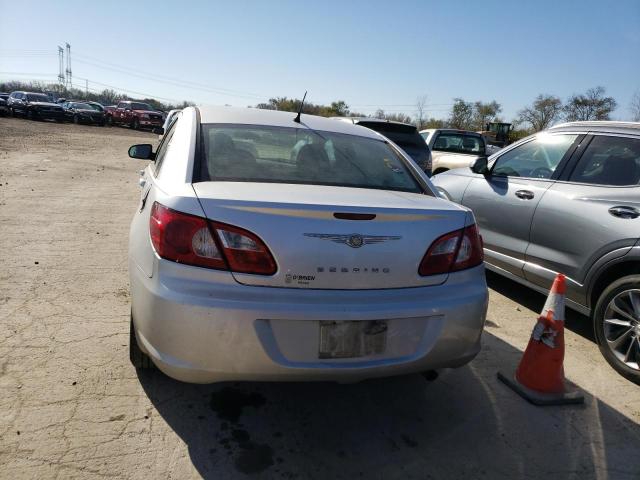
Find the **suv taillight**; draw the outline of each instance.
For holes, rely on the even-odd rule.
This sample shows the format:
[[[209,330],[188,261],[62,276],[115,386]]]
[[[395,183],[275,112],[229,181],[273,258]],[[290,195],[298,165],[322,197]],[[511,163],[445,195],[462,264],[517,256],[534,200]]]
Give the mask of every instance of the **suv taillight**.
[[[152,206],[150,218],[150,234],[153,245],[159,256],[165,259],[190,265],[251,274],[271,275],[275,273],[277,268],[272,255],[262,240],[252,233],[237,227],[216,222],[212,222],[200,217],[175,211],[156,202]]]
[[[429,248],[422,261],[419,268],[419,274],[422,276],[441,274],[470,268],[481,264],[483,260],[483,253],[482,242],[476,225],[474,224],[461,229],[451,232],[436,239]]]

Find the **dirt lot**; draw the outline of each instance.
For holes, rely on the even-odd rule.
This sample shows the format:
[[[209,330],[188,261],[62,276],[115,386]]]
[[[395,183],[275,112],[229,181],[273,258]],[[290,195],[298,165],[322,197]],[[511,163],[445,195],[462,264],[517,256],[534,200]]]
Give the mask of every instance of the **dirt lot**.
[[[618,376],[602,359],[583,316],[568,312],[566,373],[569,379],[586,392],[585,406],[537,408],[527,404],[495,379],[497,370],[510,371],[516,364],[545,298],[506,280],[490,275],[491,299],[482,353],[470,365],[429,380],[417,375],[347,385],[325,384],[229,384],[202,386],[182,384],[154,372],[138,375],[129,363],[127,349],[129,313],[127,262],[128,224],[138,199],[137,172],[145,164],[127,158],[126,149],[133,143],[155,141],[154,135],[125,130],[0,119],[0,477],[4,479],[43,478],[308,478],[455,478],[640,479],[640,388]]]

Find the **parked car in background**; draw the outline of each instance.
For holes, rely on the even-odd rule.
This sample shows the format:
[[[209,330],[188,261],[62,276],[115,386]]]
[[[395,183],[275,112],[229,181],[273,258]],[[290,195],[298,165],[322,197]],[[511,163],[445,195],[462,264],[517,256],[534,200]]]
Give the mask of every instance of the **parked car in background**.
[[[406,152],[420,167],[430,177],[432,173],[432,159],[431,152],[425,141],[418,132],[417,128],[413,125],[381,119],[370,118],[342,117],[333,117],[334,119],[352,123],[356,125],[362,126],[378,132],[392,141]]]
[[[162,112],[156,110],[147,103],[132,101],[120,101],[116,108],[108,107],[105,108],[106,121],[111,125],[116,125],[127,126],[134,129],[151,129],[155,127],[161,127],[163,123],[163,116]]]
[[[64,112],[61,106],[52,102],[46,94],[22,91],[16,91],[11,93],[7,101],[7,105],[10,111],[11,115],[16,116],[21,115],[33,120],[37,120],[52,119],[58,121],[64,121]]]
[[[105,124],[105,117],[104,112],[100,111],[94,106],[87,103],[79,102],[65,102],[62,106],[64,110],[66,120],[71,121],[76,124],[94,124],[104,126]]]
[[[484,138],[480,134],[475,132],[455,129],[428,129],[420,131],[420,135],[424,138],[428,145],[432,156],[432,170],[435,175],[454,168],[469,167],[474,164],[477,159],[481,157],[487,156],[487,148]]]
[[[7,105],[7,101],[9,97],[9,93],[0,93],[0,116],[4,116],[9,114],[9,109]]]
[[[130,227],[129,262],[132,310],[130,357],[137,369],[155,364],[166,374],[182,381],[204,383],[232,380],[322,380],[349,381],[464,365],[477,355],[488,302],[479,234],[471,211],[439,197],[424,173],[407,156],[374,131],[348,123],[304,114],[298,124],[295,113],[243,108],[186,108],[170,126],[155,153],[150,144],[132,146],[129,156],[154,161],[143,171],[141,200]],[[291,153],[301,139],[306,143],[291,159]],[[329,156],[324,144],[331,142]]]
[[[91,101],[87,101],[83,103],[86,103],[94,109],[100,112],[105,112],[105,107],[101,104],[99,102]]]
[[[640,123],[612,122],[576,122],[562,124],[506,147],[487,161],[481,157],[471,169],[452,170],[434,177],[433,182],[444,195],[474,211],[483,236],[486,266],[491,270],[542,292],[547,292],[557,272],[567,275],[567,305],[591,318],[599,346],[605,358],[619,373],[640,384]]]

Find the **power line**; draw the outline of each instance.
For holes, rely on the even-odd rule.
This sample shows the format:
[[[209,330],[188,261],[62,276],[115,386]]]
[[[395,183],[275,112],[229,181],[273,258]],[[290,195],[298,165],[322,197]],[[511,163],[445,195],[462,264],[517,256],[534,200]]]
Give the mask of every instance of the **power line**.
[[[91,65],[100,68],[116,72],[121,74],[153,81],[192,90],[199,90],[222,95],[256,100],[262,100],[266,97],[250,95],[234,94],[225,92],[218,89],[196,86],[186,83],[161,79],[163,78],[157,78],[149,74],[140,74],[122,70],[118,68],[108,67],[76,58],[75,62]]]
[[[138,69],[104,61],[84,54],[76,54],[76,57],[80,57],[83,62],[99,68],[110,69],[115,69],[122,73],[164,83],[171,82],[172,84],[186,88],[190,88],[204,90],[224,95],[244,98],[265,99],[269,97],[266,95],[213,86],[168,76],[156,74],[149,74],[149,72]],[[100,63],[98,64],[89,62],[91,61]],[[136,71],[137,74],[131,73]]]

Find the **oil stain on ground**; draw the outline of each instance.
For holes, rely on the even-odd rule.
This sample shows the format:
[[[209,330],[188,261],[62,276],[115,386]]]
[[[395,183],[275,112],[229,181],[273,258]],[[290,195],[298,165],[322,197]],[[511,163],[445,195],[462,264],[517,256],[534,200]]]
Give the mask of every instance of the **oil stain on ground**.
[[[234,459],[234,465],[239,472],[246,474],[252,474],[261,472],[274,465],[274,451],[270,445],[258,443],[253,441],[248,431],[240,428],[233,428],[230,432],[231,436],[220,439],[219,444],[232,455],[232,444],[237,445],[237,452]],[[224,420],[238,427],[239,419],[246,407],[259,408],[267,402],[264,397],[257,393],[250,393],[234,388],[223,388],[222,390],[212,393],[210,403],[212,410],[216,413],[220,420]],[[221,428],[221,432],[229,432],[229,427],[224,421],[223,424],[227,428]]]
[[[245,407],[251,407],[258,408],[264,405],[266,401],[264,397],[257,393],[248,393],[236,388],[225,388],[211,394],[210,406],[220,419],[229,421],[233,423],[237,423]]]

